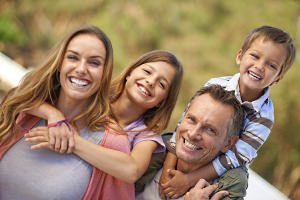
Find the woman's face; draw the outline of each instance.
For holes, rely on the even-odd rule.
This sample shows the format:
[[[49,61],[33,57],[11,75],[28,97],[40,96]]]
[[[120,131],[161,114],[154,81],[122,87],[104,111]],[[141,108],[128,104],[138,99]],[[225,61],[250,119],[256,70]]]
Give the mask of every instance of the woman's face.
[[[101,83],[105,61],[106,55],[106,51],[103,43],[95,36],[91,34],[82,34],[74,37],[70,42],[65,53],[60,71],[60,80],[61,86],[60,97],[66,98],[71,100],[80,101],[86,100],[92,96],[99,88]]]
[[[165,62],[159,61],[157,62],[152,62],[143,64],[133,70],[130,74],[126,79],[127,81],[125,87],[125,93],[130,100],[135,103],[136,106],[139,106],[147,110],[154,107],[159,105],[167,96],[172,83],[176,72],[174,67]]]

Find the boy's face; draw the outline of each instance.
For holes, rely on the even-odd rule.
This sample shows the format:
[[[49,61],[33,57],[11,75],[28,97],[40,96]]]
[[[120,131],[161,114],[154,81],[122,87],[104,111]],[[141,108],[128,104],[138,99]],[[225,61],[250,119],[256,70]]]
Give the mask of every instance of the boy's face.
[[[283,45],[275,43],[270,40],[265,40],[261,37],[254,40],[248,50],[246,50],[243,54],[241,50],[237,53],[236,61],[240,66],[240,88],[245,91],[252,92],[257,92],[259,95],[263,89],[279,81],[280,79],[278,76],[280,72],[286,58],[287,52]]]

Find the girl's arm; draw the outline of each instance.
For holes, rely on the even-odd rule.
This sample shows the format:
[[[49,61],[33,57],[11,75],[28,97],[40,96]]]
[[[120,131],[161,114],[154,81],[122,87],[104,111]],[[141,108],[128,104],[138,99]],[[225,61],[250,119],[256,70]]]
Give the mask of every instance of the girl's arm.
[[[117,178],[129,183],[133,183],[139,179],[144,173],[148,167],[152,154],[157,147],[157,143],[149,140],[140,142],[135,145],[130,155],[116,150],[106,148],[92,143],[77,135],[75,135],[75,142],[76,146],[74,152],[77,155],[95,167]]]
[[[58,126],[53,127],[49,128],[49,145],[51,149],[57,152],[64,153],[72,153],[73,149],[74,149],[75,145],[73,134],[73,133],[66,124],[63,123]],[[65,119],[64,115],[57,109],[51,105],[47,103],[43,103],[38,107],[31,110],[27,111],[27,113],[47,120],[49,124],[57,122],[62,120]]]

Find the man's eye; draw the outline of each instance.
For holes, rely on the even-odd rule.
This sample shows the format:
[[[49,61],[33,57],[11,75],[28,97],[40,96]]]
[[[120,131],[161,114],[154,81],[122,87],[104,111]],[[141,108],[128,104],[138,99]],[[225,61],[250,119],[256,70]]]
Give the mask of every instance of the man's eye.
[[[215,135],[216,132],[215,131],[213,128],[207,127],[206,130],[207,133],[213,135]]]

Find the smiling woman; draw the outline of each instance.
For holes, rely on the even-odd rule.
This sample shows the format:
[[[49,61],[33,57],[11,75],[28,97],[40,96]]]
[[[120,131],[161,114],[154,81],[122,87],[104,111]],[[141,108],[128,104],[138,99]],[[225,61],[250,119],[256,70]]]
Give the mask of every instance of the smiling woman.
[[[43,65],[27,74],[19,85],[10,91],[1,103],[0,130],[0,155],[1,159],[0,168],[0,199],[47,199],[51,197],[55,199],[85,199],[99,195],[99,191],[90,191],[97,184],[89,178],[96,172],[91,165],[74,155],[60,155],[47,149],[37,152],[30,151],[30,145],[26,142],[24,137],[30,128],[37,126],[44,126],[46,122],[38,118],[35,118],[24,113],[25,111],[36,108],[42,103],[46,102],[62,110],[65,117],[77,125],[80,135],[87,140],[98,144],[109,110],[108,101],[108,92],[113,66],[112,46],[110,40],[99,28],[92,26],[85,26],[76,30],[65,38],[57,47]],[[105,189],[99,187],[100,193]],[[121,141],[127,142],[126,137]],[[107,178],[105,173],[102,178]]]

